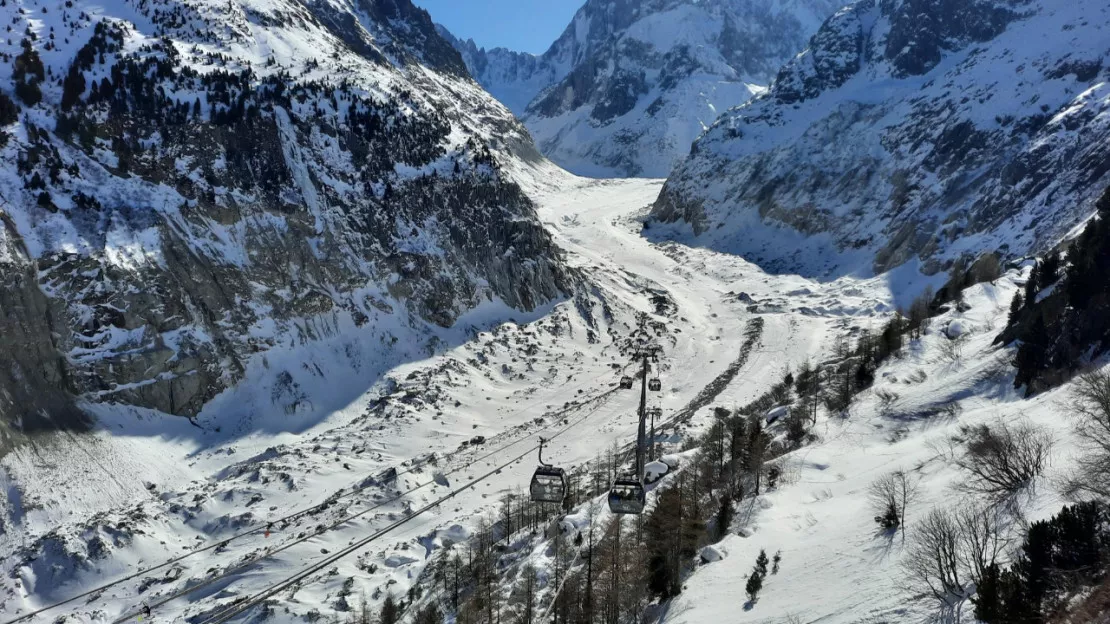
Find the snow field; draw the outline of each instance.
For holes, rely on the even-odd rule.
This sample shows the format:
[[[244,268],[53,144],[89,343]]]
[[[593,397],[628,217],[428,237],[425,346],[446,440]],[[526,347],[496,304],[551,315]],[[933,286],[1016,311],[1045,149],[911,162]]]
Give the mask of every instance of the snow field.
[[[514,165],[512,173],[537,202],[540,215],[567,254],[566,262],[589,278],[593,328],[568,300],[528,316],[496,306],[474,312],[463,324],[475,330],[452,339],[442,353],[388,368],[387,379],[357,395],[358,376],[339,377],[348,387],[331,387],[325,379],[304,388],[304,400],[323,403],[331,392],[358,396],[319,420],[298,422],[296,414],[256,414],[241,430],[204,433],[180,419],[110,407],[100,407],[101,430],[90,438],[106,457],[132,456],[115,474],[125,487],[99,501],[105,478],[93,472],[66,484],[68,496],[82,504],[49,503],[47,493],[62,486],[46,476],[85,465],[79,456],[58,452],[46,466],[32,452],[8,456],[1,465],[23,500],[41,501],[3,547],[8,554],[41,537],[48,526],[71,544],[90,529],[103,534],[131,511],[143,533],[110,544],[106,558],[77,561],[61,552],[19,569],[20,594],[3,600],[0,612],[12,616],[194,548],[344,493],[327,508],[279,528],[268,538],[256,533],[160,572],[140,595],[138,580],[117,586],[70,612],[80,619],[107,621],[224,571],[248,564],[212,586],[158,606],[159,618],[211,616],[234,598],[254,595],[376,532],[528,450],[540,435],[565,428],[545,450],[545,459],[570,469],[634,438],[637,394],[612,391],[627,360],[619,349],[641,312],[660,325],[662,392],[650,396],[666,418],[685,405],[736,359],[750,320],[762,318],[764,331],[736,378],[673,439],[701,430],[713,405],[733,407],[749,402],[780,380],[787,367],[821,356],[833,336],[854,326],[878,327],[908,284],[882,277],[819,282],[796,276],[769,275],[740,258],[673,244],[654,245],[639,235],[639,221],[662,184],[657,180],[599,181],[576,178],[547,165]],[[881,369],[876,387],[898,394],[895,411],[881,410],[875,391],[860,398],[847,419],[823,419],[816,430],[821,440],[786,457],[787,473],[778,489],[742,504],[732,535],[717,547],[724,559],[698,568],[664,616],[665,622],[772,621],[790,616],[841,622],[914,620],[930,617],[932,605],[910,601],[895,583],[902,545],[878,535],[865,500],[871,479],[897,467],[921,476],[921,498],[911,506],[909,522],[933,506],[956,501],[949,486],[959,476],[931,450],[962,424],[1025,416],[1067,438],[1069,425],[1054,412],[1056,393],[1024,403],[1008,388],[1005,351],[989,345],[1019,275],[1008,274],[995,285],[979,285],[966,294],[971,310],[935,319],[930,334]],[[371,603],[406,592],[438,550],[469,535],[483,518],[495,514],[502,495],[524,489],[536,463],[527,455],[313,575],[301,588],[276,594],[275,621],[297,621],[306,612],[334,613],[366,596]],[[743,580],[760,548],[783,551],[782,571],[768,579],[760,601],[744,612]],[[942,361],[938,344],[956,321],[966,342],[960,362]],[[1045,485],[1030,505],[1030,516],[1054,513],[1060,502]],[[932,413],[936,405],[958,400],[963,410],[952,420]],[[293,346],[281,356],[295,361],[309,346]],[[266,559],[253,560],[298,538],[304,540]],[[436,465],[411,463],[436,452]],[[391,466],[400,472],[393,481],[381,477]],[[231,409],[230,397],[215,407]]]

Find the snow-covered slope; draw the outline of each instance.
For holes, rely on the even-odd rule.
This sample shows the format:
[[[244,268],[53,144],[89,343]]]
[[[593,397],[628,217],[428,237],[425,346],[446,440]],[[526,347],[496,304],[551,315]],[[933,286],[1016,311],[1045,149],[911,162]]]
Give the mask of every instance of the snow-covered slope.
[[[566,467],[578,466],[634,436],[637,394],[613,392],[641,314],[666,351],[659,372],[665,387],[651,399],[670,417],[737,361],[753,319],[762,318],[754,349],[743,358],[734,385],[713,396],[723,405],[752,399],[780,377],[783,363],[803,360],[819,350],[827,331],[846,316],[874,317],[892,309],[884,282],[853,291],[792,277],[775,282],[743,260],[706,251],[656,248],[637,235],[639,218],[660,187],[660,181],[603,182],[574,179],[549,167],[534,171],[522,166],[515,171],[557,244],[567,250],[566,264],[592,282],[591,293],[526,314],[491,308],[473,313],[439,336],[450,346],[442,354],[391,367],[380,387],[334,408],[327,394],[346,392],[347,378],[336,376],[300,387],[304,396],[331,410],[323,421],[295,413],[256,420],[251,426],[218,428],[202,415],[202,429],[146,409],[96,406],[101,427],[92,434],[48,438],[17,448],[2,460],[0,492],[6,532],[0,535],[0,613],[15,616],[205,545],[213,548],[42,616],[45,622],[60,614],[104,621],[166,599],[226,572],[228,578],[155,607],[155,617],[207,622],[218,610],[341,550],[354,539],[368,536],[508,461],[508,465],[452,499],[422,514],[308,580],[303,589],[277,595],[272,621],[292,622],[314,612],[343,615],[365,596],[376,607],[389,590],[401,597],[441,551],[465,538],[498,509],[501,497],[526,485],[535,454],[514,462],[541,435],[554,438],[544,456]],[[349,359],[325,343],[308,354],[268,352],[272,369],[298,361],[331,373]],[[267,521],[303,508],[311,510],[263,535]],[[468,335],[465,327],[483,325],[502,314],[517,321]],[[237,401],[269,401],[263,385],[254,396],[238,395]],[[220,541],[252,528],[257,531],[216,549]],[[459,445],[477,435],[486,437],[477,449]],[[436,464],[411,461],[437,452]],[[695,423],[712,413],[708,404],[696,414]],[[249,409],[221,400],[223,410]]]
[[[1070,399],[1067,386],[1026,401],[1012,387],[1011,351],[991,344],[1010,298],[1023,280],[1023,270],[1014,270],[993,284],[977,285],[965,292],[966,311],[951,311],[935,319],[924,337],[909,343],[903,355],[878,369],[876,386],[859,397],[846,417],[821,418],[814,430],[821,439],[779,460],[784,474],[781,486],[741,504],[729,535],[716,547],[727,554],[721,561],[702,565],[685,581],[686,591],[671,603],[661,621],[667,624],[785,622],[866,623],[944,621],[945,609],[913,583],[904,568],[912,541],[926,516],[934,509],[951,510],[982,505],[984,500],[959,488],[967,477],[946,454],[971,426],[1030,423],[1049,431],[1055,442],[1053,462],[1043,479],[1016,503],[1017,515],[1001,521],[1008,535],[1020,534],[1022,523],[1052,517],[1065,502],[1055,485],[1069,471],[1076,446],[1070,418],[1062,417],[1059,406]],[[878,529],[868,491],[873,480],[898,469],[905,470],[917,489],[906,513],[907,539]],[[743,584],[761,550],[782,555],[781,570],[767,578],[757,603],[748,606]],[[948,326],[959,324],[963,330],[960,351],[945,348]],[[962,609],[964,621],[972,621],[973,605],[964,601],[955,611]],[[1013,543],[1001,556],[1007,561],[1019,544]]]
[[[441,348],[438,332],[481,305],[529,311],[569,291],[568,280],[528,198],[501,173],[500,162],[537,156],[530,139],[512,115],[471,80],[458,53],[437,34],[427,13],[402,0],[366,0],[359,3],[237,0],[155,0],[106,2],[17,0],[0,5],[0,17],[12,30],[0,46],[0,280],[0,450],[14,434],[79,421],[74,400],[138,405],[195,417],[220,393],[249,377],[257,396],[224,399],[224,407],[211,407],[227,424],[270,413],[319,417],[330,407],[305,398],[304,385],[343,379],[364,391],[391,365]],[[335,351],[344,358],[314,367],[314,357]],[[358,395],[331,395],[331,410]]]
[[[998,248],[1005,254],[1022,254],[1054,242],[1090,212],[1090,200],[1106,186],[1110,123],[1106,57],[1110,49],[1109,7],[1103,1],[995,0],[952,2],[929,0],[861,0],[835,14],[812,39],[807,50],[782,68],[770,92],[722,116],[670,178],[653,209],[652,235],[680,239],[740,254],[772,266],[819,274],[849,267],[882,270],[919,257],[930,270],[949,257]],[[676,222],[684,225],[676,229],[656,226]]]
[[[620,0],[588,0],[558,40],[542,55],[534,56],[501,49],[479,50],[472,41],[453,40],[477,80],[523,119],[543,153],[562,166],[582,175],[662,177],[687,153],[691,142],[726,108],[740,104],[765,87],[781,64],[800,51],[808,38],[840,4],[835,0]]]
[[[295,418],[298,429],[204,430],[148,410],[97,406],[102,427],[92,434],[39,440],[9,453],[0,463],[0,489],[5,531],[0,534],[0,614],[15,616],[204,547],[209,549],[37,617],[107,622],[151,604],[155,620],[212,622],[222,610],[385,530],[382,536],[270,597],[269,607],[250,612],[281,623],[352,614],[364,598],[376,610],[388,593],[400,598],[418,586],[422,602],[451,602],[438,588],[432,565],[445,551],[465,555],[465,540],[500,517],[503,499],[526,487],[539,435],[550,439],[545,458],[568,468],[578,467],[633,439],[638,395],[614,390],[641,317],[665,349],[659,369],[664,391],[649,396],[667,420],[688,410],[691,419],[661,440],[667,449],[678,449],[714,420],[713,408],[743,406],[781,379],[787,367],[825,357],[833,338],[880,326],[893,307],[925,284],[916,272],[821,282],[794,275],[770,275],[738,256],[669,243],[654,246],[637,234],[660,181],[588,181],[518,165],[514,171],[571,267],[591,282],[590,292],[468,336],[462,326],[440,335],[459,344],[436,356],[390,368],[386,382],[318,422]],[[1042,487],[1021,508],[1033,520],[1057,511],[1060,501],[1052,479],[1071,468],[1069,423],[1058,414],[1067,387],[1027,401],[1013,391],[1009,349],[991,345],[1009,300],[1026,275],[1020,270],[966,292],[966,308],[934,319],[932,329],[877,371],[875,388],[859,396],[846,417],[821,413],[813,441],[778,461],[785,470],[776,488],[743,500],[729,536],[718,547],[724,559],[697,567],[679,596],[654,611],[664,623],[801,621],[858,622],[923,621],[936,615],[936,604],[908,591],[900,581],[905,546],[875,528],[866,492],[873,478],[897,467],[911,470],[920,490],[909,509],[909,531],[933,506],[951,507],[958,471],[936,451],[964,425],[1029,419],[1052,430],[1060,450]],[[524,531],[507,552],[521,547],[541,572],[536,588],[542,608],[555,594],[554,559],[542,532]],[[767,579],[759,602],[744,611],[743,582],[759,549],[783,551],[781,570]],[[963,353],[943,347],[954,323],[961,326]],[[310,360],[327,371],[346,357],[333,351]],[[317,399],[342,384],[324,380],[307,390]],[[478,324],[507,311],[489,308],[462,320]],[[299,515],[264,532],[268,521],[301,510]],[[604,511],[593,519],[603,528],[614,520]],[[568,519],[588,523],[583,506]]]

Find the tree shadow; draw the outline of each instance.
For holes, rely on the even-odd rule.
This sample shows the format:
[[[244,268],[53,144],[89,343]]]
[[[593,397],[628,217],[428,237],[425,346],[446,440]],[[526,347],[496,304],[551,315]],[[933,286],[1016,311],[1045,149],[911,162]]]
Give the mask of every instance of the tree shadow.
[[[900,528],[896,527],[888,529],[880,528],[875,533],[876,539],[873,546],[865,547],[865,553],[874,553],[874,557],[871,563],[879,563],[889,558],[895,549],[898,542],[898,538],[901,533]]]

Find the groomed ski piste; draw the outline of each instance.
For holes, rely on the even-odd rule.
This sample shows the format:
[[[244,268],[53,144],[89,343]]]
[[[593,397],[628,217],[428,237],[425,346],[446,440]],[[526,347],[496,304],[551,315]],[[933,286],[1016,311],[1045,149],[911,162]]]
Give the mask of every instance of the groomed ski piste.
[[[627,349],[643,315],[663,350],[658,372],[663,390],[648,397],[667,421],[736,363],[735,376],[686,422],[668,432],[663,444],[676,448],[711,421],[713,406],[735,407],[757,398],[799,363],[824,359],[834,337],[854,327],[878,328],[899,304],[890,293],[910,293],[930,282],[913,272],[916,282],[892,284],[890,275],[823,282],[791,275],[769,275],[741,258],[672,243],[654,245],[640,235],[641,219],[663,183],[659,180],[595,180],[573,177],[553,167],[515,165],[514,175],[538,205],[539,214],[587,285],[583,293],[528,315],[492,303],[457,324],[456,347],[398,367],[362,390],[359,398],[321,420],[300,421],[297,413],[276,412],[245,423],[226,422],[218,411],[250,388],[219,398],[192,424],[182,418],[109,406],[93,406],[101,424],[92,435],[54,437],[19,449],[0,461],[7,514],[0,540],[0,623],[77,595],[82,598],[20,621],[134,622],[146,604],[155,622],[217,622],[242,598],[262,597],[269,622],[299,622],[314,615],[342,617],[364,597],[374,607],[389,593],[402,597],[441,550],[466,539],[485,517],[495,517],[501,496],[527,489],[539,436],[551,438],[544,458],[569,469],[634,441],[639,393],[617,390],[618,376],[633,369]],[[875,387],[858,397],[847,416],[820,414],[815,441],[784,457],[786,472],[776,488],[742,502],[728,536],[717,546],[725,558],[693,569],[680,596],[656,612],[660,622],[931,622],[938,614],[936,602],[914,594],[900,580],[903,543],[879,532],[866,498],[872,479],[900,467],[919,479],[919,493],[907,512],[909,526],[935,506],[959,505],[958,472],[940,452],[959,426],[1026,419],[1053,430],[1058,451],[1048,476],[1021,506],[1030,520],[1051,515],[1062,504],[1052,480],[1067,469],[1071,423],[1063,410],[1066,388],[1024,401],[1012,388],[1011,353],[992,344],[1023,273],[1014,269],[992,284],[977,285],[964,294],[970,309],[934,318],[929,332],[878,370]],[[781,571],[767,578],[758,602],[745,608],[744,582],[760,549],[782,552]],[[327,344],[267,353],[267,358],[303,358],[306,366],[328,357]],[[302,400],[323,402],[338,389],[323,375]],[[963,341],[960,358],[940,347],[951,333]],[[741,356],[754,319],[762,320],[753,348]],[[546,551],[538,547],[531,556],[542,570]],[[541,586],[541,606],[557,588]],[[256,608],[236,617],[243,622],[263,612]],[[880,389],[897,397],[880,402]]]

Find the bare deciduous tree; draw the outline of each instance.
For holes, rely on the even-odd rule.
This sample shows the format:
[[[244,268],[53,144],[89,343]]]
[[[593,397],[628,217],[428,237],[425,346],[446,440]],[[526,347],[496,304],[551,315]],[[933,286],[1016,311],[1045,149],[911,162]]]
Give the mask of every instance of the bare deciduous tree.
[[[915,587],[927,591],[943,604],[950,607],[960,603],[968,597],[967,584],[968,580],[963,573],[964,567],[961,560],[961,541],[959,524],[951,515],[940,509],[934,509],[916,525],[903,564],[910,580]]]
[[[1049,460],[1053,439],[1050,433],[1029,423],[1008,425],[1000,421],[992,425],[982,425],[964,430],[967,437],[964,451],[954,455],[954,462],[969,474],[969,480],[962,485],[967,490],[993,498],[996,503],[1015,494],[1032,483],[1034,479],[1042,473]]]
[[[916,299],[912,303],[907,316],[911,338],[918,339],[927,331],[931,323],[930,312],[931,303],[935,296],[932,287],[926,287],[925,291]]]
[[[961,335],[953,337],[942,339],[940,343],[940,351],[942,360],[954,366],[958,366],[962,363],[963,351],[963,347],[965,338]]]
[[[889,417],[893,416],[901,397],[897,393],[885,388],[882,388],[875,391],[875,395],[879,402],[878,410],[880,415],[884,417]]]
[[[876,514],[876,519],[885,529],[894,529],[901,528],[904,542],[905,538],[905,516],[908,505],[914,498],[917,492],[917,480],[904,470],[898,469],[875,480],[869,488],[869,499],[873,510]]]
[[[977,584],[983,579],[986,572],[992,565],[996,564],[1007,543],[1003,526],[999,521],[998,512],[990,507],[975,505],[961,505],[954,515],[959,530],[961,545],[961,553],[965,568],[968,574]]]
[[[995,564],[1007,545],[1006,534],[994,508],[961,503],[954,512],[935,508],[913,530],[910,545],[903,563],[914,589],[930,593],[945,607],[958,610],[958,606],[973,593],[971,588],[982,581],[988,569]]]
[[[1080,376],[1074,383],[1071,406],[1076,420],[1076,432],[1081,441],[1085,451],[1077,460],[1077,470],[1067,481],[1066,488],[1071,495],[1090,495],[1110,500],[1110,370],[1103,369]]]

